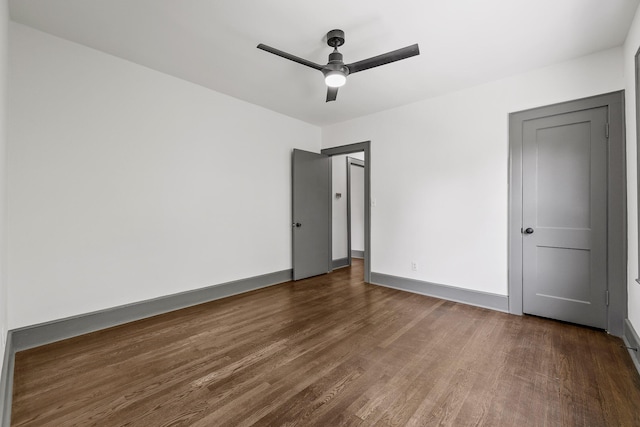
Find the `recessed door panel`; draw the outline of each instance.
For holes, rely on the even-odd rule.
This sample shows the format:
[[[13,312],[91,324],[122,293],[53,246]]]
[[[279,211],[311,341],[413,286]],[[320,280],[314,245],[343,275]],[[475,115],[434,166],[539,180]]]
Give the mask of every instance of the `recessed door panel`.
[[[538,199],[537,216],[538,226],[549,227],[578,228],[590,228],[590,130],[591,126],[590,121],[541,129],[536,130],[537,154],[537,195]]]
[[[584,285],[590,282],[590,250],[578,250],[574,248],[542,247],[538,246],[537,250],[538,272],[536,293],[547,298],[556,298],[590,304],[591,299],[589,287]]]

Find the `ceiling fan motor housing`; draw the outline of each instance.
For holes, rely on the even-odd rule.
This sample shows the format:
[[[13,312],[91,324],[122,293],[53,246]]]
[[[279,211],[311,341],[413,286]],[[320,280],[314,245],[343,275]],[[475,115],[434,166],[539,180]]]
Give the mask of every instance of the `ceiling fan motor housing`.
[[[346,77],[349,73],[349,69],[344,65],[343,56],[337,49],[340,46],[344,44],[344,32],[341,30],[333,30],[327,33],[327,41],[328,45],[334,48],[333,52],[329,54],[328,64],[322,70],[325,76],[330,72],[337,71],[342,73]]]
[[[343,72],[346,76],[349,72],[348,68],[344,64],[343,60],[343,56],[339,51],[335,51],[329,55],[329,63],[323,68],[329,71],[339,71]]]
[[[329,63],[338,63],[343,64],[343,55],[339,52],[336,50],[330,54],[329,55]]]

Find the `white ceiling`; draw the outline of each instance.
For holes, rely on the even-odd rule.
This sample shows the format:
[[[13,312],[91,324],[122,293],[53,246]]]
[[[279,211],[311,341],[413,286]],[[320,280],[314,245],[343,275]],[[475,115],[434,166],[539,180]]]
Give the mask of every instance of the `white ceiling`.
[[[300,1],[289,0],[10,0],[10,13],[13,20],[61,37],[316,125],[331,124],[527,71],[622,44],[640,0],[347,0]],[[335,28],[345,30],[347,43],[340,49],[347,64],[415,43],[420,45],[421,55],[353,75],[339,92],[337,102],[325,103],[326,88],[320,72],[257,49],[256,44],[262,43],[324,65],[331,50],[326,44],[326,32]]]

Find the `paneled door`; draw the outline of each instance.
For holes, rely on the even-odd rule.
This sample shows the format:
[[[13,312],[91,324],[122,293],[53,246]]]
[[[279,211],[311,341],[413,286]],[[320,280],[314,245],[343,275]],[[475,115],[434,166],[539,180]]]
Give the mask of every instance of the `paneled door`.
[[[330,271],[331,250],[330,245],[330,219],[331,211],[330,200],[331,170],[330,157],[326,155],[295,149],[292,156],[292,201],[293,211],[292,215],[293,243],[293,279],[298,280],[326,273]]]
[[[600,107],[528,120],[523,123],[522,198],[523,313],[541,316],[604,329],[607,323],[607,107]]]

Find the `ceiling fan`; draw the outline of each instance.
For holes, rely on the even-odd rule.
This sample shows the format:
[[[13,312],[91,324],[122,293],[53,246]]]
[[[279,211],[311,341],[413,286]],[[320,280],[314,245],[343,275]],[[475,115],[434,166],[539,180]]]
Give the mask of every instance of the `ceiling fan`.
[[[321,71],[325,77],[325,82],[328,87],[327,93],[326,102],[335,101],[337,97],[338,88],[345,84],[347,76],[358,72],[390,63],[414,56],[419,55],[419,46],[416,44],[363,60],[348,64],[344,64],[343,59],[343,55],[338,51],[338,47],[343,45],[345,41],[344,31],[337,29],[327,32],[327,44],[335,49],[329,56],[329,62],[325,65],[321,65],[290,54],[261,43],[256,47],[263,50],[290,60],[317,70]]]

